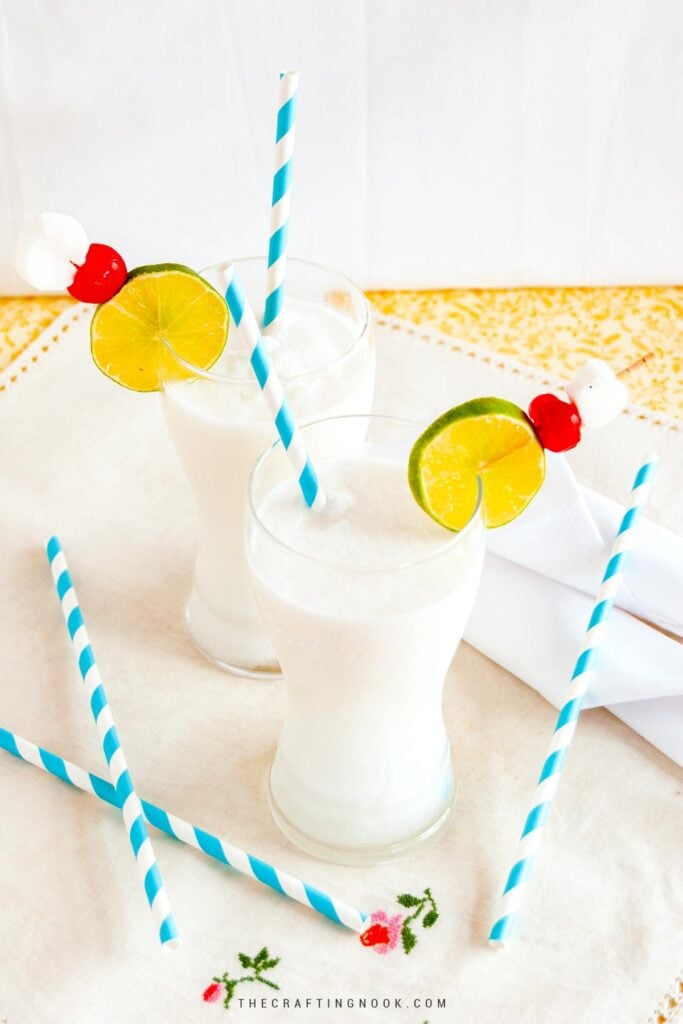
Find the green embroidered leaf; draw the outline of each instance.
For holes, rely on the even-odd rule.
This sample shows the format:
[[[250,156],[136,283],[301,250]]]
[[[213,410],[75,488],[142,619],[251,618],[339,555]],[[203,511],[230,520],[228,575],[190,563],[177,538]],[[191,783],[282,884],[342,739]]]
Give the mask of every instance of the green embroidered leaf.
[[[409,954],[416,944],[417,940],[414,934],[407,924],[404,924],[402,931],[402,943],[405,953]]]
[[[232,979],[227,971],[220,977],[214,977],[214,982],[222,982],[225,986],[224,1008],[229,1009],[237,986],[243,983],[249,983],[260,982],[274,989],[279,989],[279,985],[265,978],[261,977],[261,973],[277,966],[280,962],[280,958],[269,958],[269,953],[267,947],[263,947],[256,956],[252,958],[243,953],[236,954],[243,969],[247,970],[252,969],[254,974]]]
[[[422,923],[424,928],[428,928],[434,925],[438,919],[438,912],[432,908],[423,918]]]
[[[401,894],[397,896],[397,902],[401,905],[405,907],[412,907],[420,905],[422,899],[409,894]]]
[[[236,987],[238,983],[237,979],[230,979],[225,981],[226,987],[226,995],[224,999],[224,1008],[229,1009]]]

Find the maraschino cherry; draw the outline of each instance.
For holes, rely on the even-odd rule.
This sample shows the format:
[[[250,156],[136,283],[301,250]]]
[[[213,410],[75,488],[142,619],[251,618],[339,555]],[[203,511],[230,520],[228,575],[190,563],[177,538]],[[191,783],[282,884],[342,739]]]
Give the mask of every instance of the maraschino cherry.
[[[127,270],[124,260],[116,250],[106,244],[92,243],[88,248],[84,262],[77,268],[72,282],[67,290],[77,300],[89,303],[101,303],[109,300],[121,289],[126,280]]]
[[[91,244],[82,225],[72,216],[44,210],[29,217],[21,230],[15,253],[15,264],[21,277],[36,289],[48,291],[60,291],[66,289],[75,298],[86,303],[102,303],[112,298],[123,286],[127,278],[126,264],[120,254],[110,246],[98,243]]]
[[[571,401],[567,402],[550,393],[545,393],[535,397],[530,404],[528,414],[541,444],[545,449],[555,452],[567,451],[575,447],[581,439],[581,418],[577,406]]]

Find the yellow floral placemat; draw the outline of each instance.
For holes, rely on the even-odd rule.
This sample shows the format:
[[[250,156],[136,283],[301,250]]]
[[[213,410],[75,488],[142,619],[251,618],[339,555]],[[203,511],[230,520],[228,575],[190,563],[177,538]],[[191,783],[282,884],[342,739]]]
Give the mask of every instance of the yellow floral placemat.
[[[618,369],[651,350],[656,358],[629,380],[629,392],[632,403],[675,417],[683,419],[683,287],[610,288],[460,289],[416,292],[412,291],[370,292],[367,297],[381,312],[419,323],[426,323],[441,331],[544,370],[568,380],[587,358],[599,356]]]
[[[543,369],[559,377],[570,378],[584,360],[595,356],[606,359],[613,367],[621,367],[647,351],[655,352],[655,359],[628,383],[632,403],[683,419],[683,286],[612,288],[456,289],[433,291],[381,291],[367,293],[370,300],[379,311],[417,323],[425,323],[444,332]],[[0,370],[5,369],[73,300],[64,296],[0,297]]]

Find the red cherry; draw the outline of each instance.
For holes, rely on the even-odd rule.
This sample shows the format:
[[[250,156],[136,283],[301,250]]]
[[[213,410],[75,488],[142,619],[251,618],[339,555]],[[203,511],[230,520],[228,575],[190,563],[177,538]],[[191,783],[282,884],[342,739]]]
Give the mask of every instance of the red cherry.
[[[581,436],[581,420],[578,409],[573,402],[565,402],[553,394],[547,393],[535,397],[530,404],[528,414],[541,444],[545,449],[555,452],[560,452],[572,449],[579,443]]]
[[[109,300],[122,288],[127,276],[127,268],[121,255],[108,245],[94,243],[89,246],[84,263],[77,268],[73,281],[67,291],[77,300],[89,303],[100,303]]]
[[[360,936],[360,940],[363,945],[368,947],[381,944],[388,944],[390,937],[388,928],[384,925],[376,923],[366,929]]]

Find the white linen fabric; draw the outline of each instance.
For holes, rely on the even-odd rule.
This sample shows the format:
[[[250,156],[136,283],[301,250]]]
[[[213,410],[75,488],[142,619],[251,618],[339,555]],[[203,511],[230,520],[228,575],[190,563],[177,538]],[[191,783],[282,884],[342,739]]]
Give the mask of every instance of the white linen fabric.
[[[274,975],[282,990],[236,995],[313,1000],[308,1010],[236,1003],[229,1013],[239,1022],[428,1020],[433,1024],[497,1024],[502,1018],[520,1024],[593,1024],[601,1020],[644,1022],[679,969],[683,881],[680,869],[683,827],[676,805],[681,769],[602,708],[583,715],[513,946],[503,954],[490,951],[486,936],[556,714],[536,692],[467,644],[462,644],[446,682],[444,710],[460,787],[452,821],[431,846],[404,862],[365,870],[323,864],[293,849],[274,827],[267,809],[266,778],[283,711],[282,686],[236,679],[215,669],[194,651],[181,625],[194,548],[192,503],[164,432],[157,399],[122,391],[99,375],[88,356],[87,317],[78,310],[65,314],[7,375],[0,396],[0,633],[3,661],[0,724],[101,775],[106,771],[40,543],[53,530],[63,541],[134,779],[141,795],[368,911],[398,912],[395,894],[432,887],[441,915],[432,930],[419,930],[416,950],[379,957],[348,932],[161,836],[154,844],[184,940],[177,954],[159,951],[118,813],[0,752],[0,906],[0,1015],[11,1024],[119,1024],[134,1020],[200,1023],[223,1010],[202,1004],[201,993],[215,974],[238,972],[237,952],[253,954],[264,945],[283,960]],[[522,401],[539,388],[540,376],[505,361],[483,362],[476,350],[428,332],[385,321],[377,326],[381,409],[424,414],[474,393],[497,392]],[[628,488],[634,451],[659,448],[664,471],[652,495],[651,514],[661,520],[669,507],[666,471],[679,440],[670,424],[655,427],[626,413],[620,436],[634,442],[626,457],[612,448],[613,474],[579,473],[584,484]],[[379,998],[376,1010],[327,1007],[326,999]],[[671,697],[620,705],[647,712]],[[401,1010],[383,1010],[381,999],[403,999]]]
[[[470,643],[534,687],[556,706],[561,706],[600,582],[624,509],[589,488],[580,488],[564,457],[549,457],[547,478],[540,495],[521,519],[489,534],[482,585],[465,636]],[[632,707],[630,719],[634,727],[679,764],[683,764],[683,571],[683,538],[646,520],[642,522],[609,626],[609,636],[598,656],[597,675],[588,692],[584,707],[607,705],[619,716],[623,703],[678,697],[677,705],[664,700],[658,715],[648,707],[641,729]],[[678,460],[666,459],[662,473],[680,473],[683,449]],[[631,452],[632,478],[638,468],[639,456]],[[624,478],[624,495],[627,500],[631,482]],[[657,627],[672,632],[674,637],[659,631]]]
[[[82,0],[2,0],[0,15],[0,290],[22,289],[11,268],[12,237],[25,210],[68,211],[83,221],[92,239],[115,245],[132,265],[171,259],[197,266],[266,248],[272,175],[277,70],[296,67],[301,74],[290,241],[298,255],[333,264],[366,286],[664,283],[683,279],[683,205],[680,200],[683,154],[678,112],[683,108],[683,6],[675,0],[598,0],[594,3],[454,0],[399,4],[392,0],[252,0],[240,4],[217,0],[118,0],[114,5]]]

